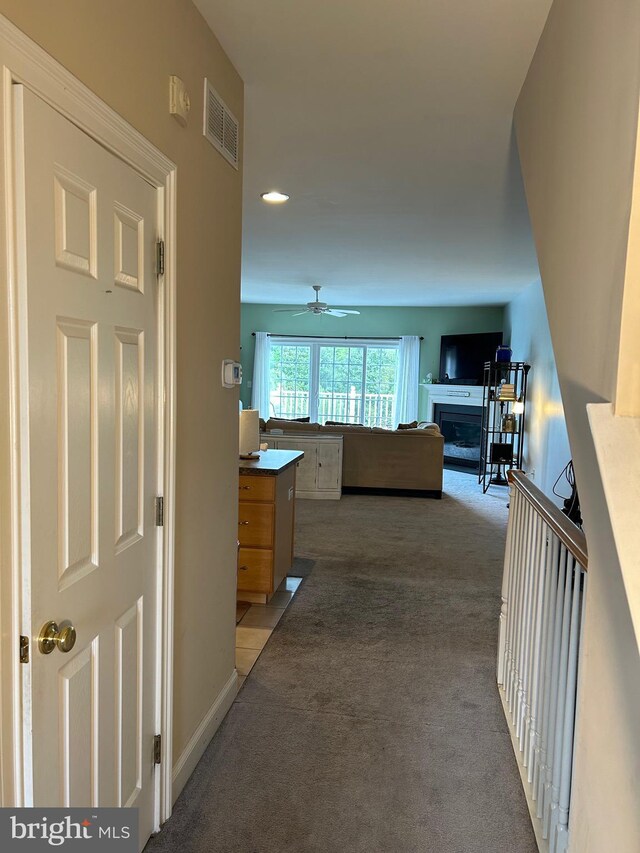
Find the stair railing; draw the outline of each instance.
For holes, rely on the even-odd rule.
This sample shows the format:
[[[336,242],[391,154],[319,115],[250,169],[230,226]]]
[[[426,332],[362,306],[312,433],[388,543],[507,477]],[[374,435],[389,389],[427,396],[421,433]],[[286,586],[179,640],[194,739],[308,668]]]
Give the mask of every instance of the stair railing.
[[[521,472],[512,470],[509,474],[510,501],[499,626],[497,680],[539,847],[543,851],[562,853],[567,850],[573,760],[576,694],[588,563],[585,535]]]

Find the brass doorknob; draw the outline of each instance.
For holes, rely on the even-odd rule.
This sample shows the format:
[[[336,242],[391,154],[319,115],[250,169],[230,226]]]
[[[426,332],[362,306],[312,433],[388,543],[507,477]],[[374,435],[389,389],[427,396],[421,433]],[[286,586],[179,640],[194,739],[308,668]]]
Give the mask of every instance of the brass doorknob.
[[[38,648],[41,653],[47,655],[54,651],[56,647],[63,653],[69,653],[73,648],[76,641],[76,630],[71,624],[67,624],[60,628],[56,622],[52,620],[47,622],[42,627],[38,639]]]

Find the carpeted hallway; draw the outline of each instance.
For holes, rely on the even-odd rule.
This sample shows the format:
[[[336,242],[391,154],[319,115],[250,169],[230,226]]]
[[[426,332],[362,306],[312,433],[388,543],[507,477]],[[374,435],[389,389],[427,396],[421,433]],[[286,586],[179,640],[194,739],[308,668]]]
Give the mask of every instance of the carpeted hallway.
[[[340,502],[304,501],[298,503],[296,552],[313,566],[246,681],[226,719],[184,791],[162,833],[148,844],[148,853],[389,853],[533,853],[537,850],[494,679],[507,494],[503,488],[483,496],[474,476],[446,471],[443,500],[345,495]]]

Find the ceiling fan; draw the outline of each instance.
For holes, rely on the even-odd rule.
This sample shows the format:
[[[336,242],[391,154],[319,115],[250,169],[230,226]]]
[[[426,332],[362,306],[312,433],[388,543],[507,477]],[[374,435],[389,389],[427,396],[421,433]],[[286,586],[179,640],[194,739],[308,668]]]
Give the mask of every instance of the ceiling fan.
[[[319,301],[319,293],[321,289],[321,285],[312,285],[313,289],[316,294],[315,302],[309,302],[303,310],[294,309],[274,309],[275,312],[288,313],[292,312],[294,316],[299,316],[306,313],[310,313],[320,315],[324,314],[337,317],[343,317],[350,314],[355,315],[359,315],[360,311],[347,309],[335,308],[336,309],[329,308],[328,304]]]

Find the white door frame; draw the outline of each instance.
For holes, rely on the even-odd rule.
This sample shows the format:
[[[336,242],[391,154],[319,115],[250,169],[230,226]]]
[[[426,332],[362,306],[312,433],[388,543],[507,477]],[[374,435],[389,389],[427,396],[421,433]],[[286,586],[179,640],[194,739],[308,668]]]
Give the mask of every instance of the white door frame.
[[[172,747],[175,485],[175,414],[176,348],[175,313],[176,291],[176,166],[127,122],[4,17],[0,15],[0,196],[4,202],[0,208],[0,804],[19,807],[25,800],[28,773],[24,772],[22,683],[30,668],[19,662],[19,641],[25,583],[29,583],[29,549],[24,524],[29,506],[27,449],[21,442],[23,427],[21,420],[27,404],[26,377],[20,374],[26,350],[25,294],[20,291],[16,273],[15,200],[13,178],[13,83],[24,85],[159,189],[159,238],[165,241],[165,273],[159,277],[159,449],[159,494],[164,495],[164,526],[162,532],[162,565],[158,566],[157,648],[161,650],[156,675],[156,729],[162,736],[162,761],[156,782],[154,822],[157,828],[172,814]]]

